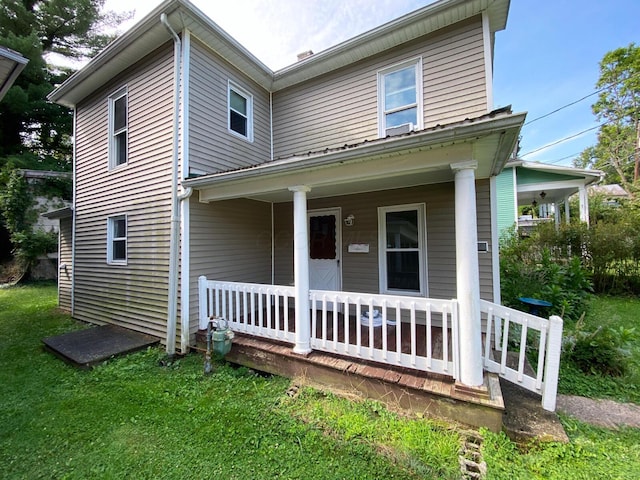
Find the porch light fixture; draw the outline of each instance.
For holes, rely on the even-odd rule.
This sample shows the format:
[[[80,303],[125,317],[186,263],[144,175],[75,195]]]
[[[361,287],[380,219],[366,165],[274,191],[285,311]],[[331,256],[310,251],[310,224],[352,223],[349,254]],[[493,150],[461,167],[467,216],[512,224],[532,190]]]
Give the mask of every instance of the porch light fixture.
[[[344,224],[346,227],[350,227],[354,225],[354,220],[355,218],[353,214],[349,214],[348,216],[344,218]]]
[[[532,204],[531,204],[533,208],[536,208],[538,204],[536,200],[534,199],[533,198]]]
[[[546,196],[546,192],[542,191],[539,195],[540,195],[541,199],[543,199],[543,201]]]

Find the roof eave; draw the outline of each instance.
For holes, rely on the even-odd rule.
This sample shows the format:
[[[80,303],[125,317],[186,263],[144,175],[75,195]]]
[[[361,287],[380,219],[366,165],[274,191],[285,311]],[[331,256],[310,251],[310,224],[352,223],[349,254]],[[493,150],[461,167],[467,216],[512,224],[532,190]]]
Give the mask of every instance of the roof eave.
[[[320,153],[309,156],[300,156],[262,164],[249,168],[212,174],[201,177],[185,180],[183,184],[189,187],[197,188],[225,182],[248,179],[264,175],[276,175],[299,170],[304,170],[346,163],[364,158],[382,155],[389,155],[418,148],[430,148],[452,143],[468,141],[494,133],[500,133],[509,132],[508,139],[496,154],[496,157],[500,155],[508,155],[510,145],[514,144],[527,113],[505,115],[501,117],[470,123],[463,122],[444,127],[397,138],[390,138],[370,144],[362,144],[358,146],[329,153]],[[496,169],[501,169],[506,161],[498,162],[493,158],[492,175],[496,174]]]
[[[4,97],[6,93],[13,84],[19,75],[25,67],[29,60],[18,53],[7,48],[0,47],[0,58],[14,64],[9,68],[9,72],[5,79],[0,79],[0,100]]]

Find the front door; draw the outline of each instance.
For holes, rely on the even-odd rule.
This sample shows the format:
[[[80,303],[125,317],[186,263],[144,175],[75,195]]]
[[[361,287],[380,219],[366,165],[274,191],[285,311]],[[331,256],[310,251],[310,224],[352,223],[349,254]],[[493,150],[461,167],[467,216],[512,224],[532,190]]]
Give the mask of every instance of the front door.
[[[309,279],[310,289],[337,291],[341,290],[341,268],[340,264],[341,256],[341,214],[339,208],[310,211],[308,215],[309,221]]]

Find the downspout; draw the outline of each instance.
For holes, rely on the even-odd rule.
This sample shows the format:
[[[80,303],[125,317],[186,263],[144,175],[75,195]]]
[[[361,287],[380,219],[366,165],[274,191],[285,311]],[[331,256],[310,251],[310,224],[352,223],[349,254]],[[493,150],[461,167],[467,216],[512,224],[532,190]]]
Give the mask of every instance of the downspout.
[[[169,24],[166,14],[162,12],[160,20],[172,37],[174,42],[174,84],[173,101],[174,105],[173,124],[173,150],[171,184],[171,214],[168,292],[166,347],[166,351],[169,356],[175,355],[177,312],[179,239],[180,229],[180,217],[178,191],[177,187],[179,170],[179,137],[178,133],[180,104],[180,79],[181,71],[180,67],[181,47],[181,41],[179,37]]]
[[[71,292],[70,298],[71,316],[75,316],[75,288],[76,254],[76,226],[77,176],[77,107],[74,105],[73,116],[73,153],[72,194],[72,214],[71,219],[72,223],[71,228],[72,232],[71,237]]]

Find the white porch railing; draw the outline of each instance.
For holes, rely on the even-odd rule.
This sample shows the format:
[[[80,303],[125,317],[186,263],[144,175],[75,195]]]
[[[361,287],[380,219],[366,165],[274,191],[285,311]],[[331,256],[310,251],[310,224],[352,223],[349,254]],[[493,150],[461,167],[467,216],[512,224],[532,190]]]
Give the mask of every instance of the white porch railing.
[[[316,350],[330,352],[357,358],[442,374],[458,378],[457,302],[453,300],[428,299],[424,298],[312,290],[310,294],[311,311],[311,347]],[[215,281],[199,278],[199,328],[204,329],[212,316],[225,317],[233,331],[294,343],[295,318],[293,313],[294,299],[294,288],[286,286]],[[366,325],[366,312],[379,311],[381,326],[375,327],[373,321]]]
[[[555,411],[563,325],[562,318],[555,316],[545,319],[513,309],[481,300],[481,311],[487,317],[487,331],[484,348],[484,366],[486,370],[497,373],[502,377],[531,391],[541,394],[543,408],[550,411]],[[494,351],[491,346],[491,332],[494,333],[496,359],[494,357]],[[533,366],[529,369],[526,359],[533,360]]]
[[[404,367],[458,377],[457,301],[447,300],[374,294],[312,290],[310,294],[311,306],[315,305],[311,313],[311,345],[313,349]],[[374,327],[374,321],[367,321],[367,313],[379,311],[378,319],[379,327]],[[441,327],[440,335],[436,335],[433,327]]]
[[[458,301],[386,295],[310,290],[311,318],[311,345],[313,349],[376,362],[437,373],[459,379]],[[485,369],[525,388],[542,395],[542,406],[547,410],[555,411],[562,333],[562,320],[555,316],[545,319],[486,301],[481,300],[481,311],[486,322],[486,333],[482,360]],[[295,344],[294,288],[288,286],[214,281],[199,277],[199,326],[203,330],[212,316],[225,317],[234,331]],[[379,311],[379,327],[367,321],[366,313]],[[527,358],[533,362],[535,372],[528,368]]]
[[[294,287],[273,285],[215,281],[208,280],[204,277],[199,277],[199,329],[205,329],[210,318],[214,316],[225,318],[229,323],[230,328],[234,331],[294,343],[294,318],[290,318],[290,311],[289,307],[294,301]]]

